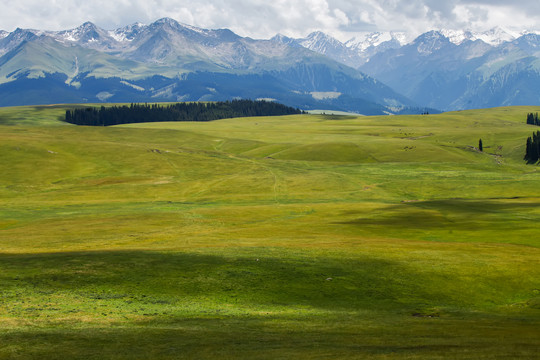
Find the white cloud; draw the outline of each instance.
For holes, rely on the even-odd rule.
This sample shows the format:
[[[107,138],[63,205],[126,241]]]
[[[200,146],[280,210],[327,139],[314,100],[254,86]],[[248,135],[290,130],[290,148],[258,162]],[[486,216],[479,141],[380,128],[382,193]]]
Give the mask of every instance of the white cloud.
[[[73,28],[89,20],[106,29],[112,29],[136,22],[150,23],[161,17],[171,17],[182,22],[206,28],[229,28],[241,35],[257,38],[268,38],[279,32],[291,36],[303,36],[312,31],[321,30],[345,39],[360,31],[387,30],[403,30],[419,33],[435,28],[471,28],[475,30],[483,30],[497,26],[518,26],[540,29],[540,20],[536,15],[540,10],[540,2],[536,0],[511,1],[505,0],[298,0],[208,0],[201,2],[182,0],[55,0],[45,3],[39,0],[0,0],[0,29],[11,31],[17,27],[56,30]]]

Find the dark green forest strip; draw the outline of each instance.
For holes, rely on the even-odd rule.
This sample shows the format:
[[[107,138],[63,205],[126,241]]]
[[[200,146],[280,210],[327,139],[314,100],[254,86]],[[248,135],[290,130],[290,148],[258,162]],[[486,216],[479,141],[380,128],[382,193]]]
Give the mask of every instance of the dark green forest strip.
[[[277,103],[265,101],[238,100],[224,102],[206,103],[179,103],[163,106],[156,104],[135,104],[121,106],[105,107],[103,106],[99,109],[92,107],[70,110],[66,110],[65,121],[76,125],[99,126],[108,126],[133,123],[154,122],[189,121],[209,121],[228,118],[263,116],[275,116],[301,114],[301,110],[290,107]]]

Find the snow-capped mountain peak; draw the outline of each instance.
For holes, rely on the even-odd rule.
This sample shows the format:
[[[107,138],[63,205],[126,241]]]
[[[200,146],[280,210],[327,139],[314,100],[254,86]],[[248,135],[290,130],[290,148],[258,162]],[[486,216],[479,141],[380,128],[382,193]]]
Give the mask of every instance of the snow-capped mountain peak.
[[[24,42],[32,39],[37,37],[36,31],[28,30],[17,28],[17,29],[3,37],[0,37],[0,56],[14,49],[18,46]]]
[[[227,29],[202,29],[165,18],[148,25],[135,24],[114,30],[104,30],[88,22],[74,29],[59,31],[43,31],[43,35],[36,35],[34,31],[19,30],[0,40],[0,79],[16,85],[5,86],[0,100],[9,101],[21,98],[34,104],[43,99],[51,103],[113,101],[209,101],[242,97],[270,98],[310,107],[329,105],[350,111],[374,113],[391,113],[417,105],[381,83],[336,61],[300,47],[292,48],[277,42],[242,37]],[[315,33],[305,39],[313,44],[333,44],[347,50],[342,43],[322,33]],[[14,48],[10,40],[22,39]],[[12,87],[20,91],[5,96]]]
[[[278,33],[273,37],[269,40],[280,42],[285,42],[293,39],[291,38],[286,36],[280,33]]]
[[[69,30],[62,31],[55,33],[59,36],[56,36],[58,40],[65,42],[69,42],[78,43],[76,42],[88,43],[97,42],[100,38],[105,37],[108,35],[106,31],[99,28],[94,24],[90,22],[86,22],[79,27]]]
[[[360,51],[364,51],[371,47],[376,47],[386,42],[395,42],[397,45],[402,46],[408,42],[408,38],[405,32],[372,32],[370,33],[363,33],[356,36],[346,42],[345,44],[348,48]]]
[[[466,41],[473,41],[480,40],[492,46],[498,46],[506,42],[511,42],[524,35],[532,32],[528,31],[516,31],[501,27],[496,27],[486,31],[459,30],[443,29],[439,31],[453,43],[457,45],[460,45]]]
[[[310,34],[305,38],[299,40],[299,44],[306,48],[317,52],[324,53],[331,49],[340,48],[344,45],[338,40],[322,32],[318,31]]]
[[[475,37],[493,46],[497,46],[505,42],[513,41],[520,36],[520,33],[500,27],[496,27],[487,31],[475,34]]]
[[[501,27],[496,27],[489,30],[485,31],[459,30],[443,29],[438,31],[445,36],[453,43],[457,45],[460,45],[466,41],[473,41],[480,40],[492,46],[498,46],[504,43],[513,41],[523,35],[530,33],[527,31],[516,31]]]
[[[429,55],[436,51],[437,51],[450,44],[451,44],[449,38],[445,36],[442,32],[438,31],[431,31],[421,35],[413,41],[413,45],[417,47],[418,53],[425,55]]]
[[[114,39],[119,42],[131,41],[138,36],[145,27],[146,29],[146,25],[141,23],[136,23],[114,30],[108,32],[110,36]]]
[[[458,30],[442,29],[438,31],[449,39],[452,43],[456,45],[460,45],[466,41],[470,40],[473,41],[477,39],[477,38],[474,33],[468,30]]]
[[[171,18],[166,17],[157,20],[148,26],[148,28],[153,29],[171,29],[175,31],[182,30],[188,30],[196,33],[203,34],[208,32],[208,30],[203,29],[190,25],[181,23]]]
[[[188,24],[180,23],[179,23],[181,26],[194,32],[201,34],[208,34],[209,30],[204,29],[194,26]]]
[[[179,34],[186,37],[193,38],[220,39],[226,41],[236,40],[239,37],[231,31],[226,29],[222,29],[212,30],[200,28],[195,26],[182,23],[170,18],[162,18],[149,25],[146,29],[151,32],[162,32],[170,34],[175,34],[174,37]]]
[[[168,17],[163,17],[165,18],[161,18],[152,23],[150,26],[161,26],[168,25],[166,26],[176,27],[180,25],[181,24],[177,21],[173,19]]]
[[[299,43],[299,40],[292,38],[286,36],[278,33],[278,34],[271,38],[270,41],[272,41],[287,45],[289,46],[298,48],[298,47],[302,48],[304,46]]]

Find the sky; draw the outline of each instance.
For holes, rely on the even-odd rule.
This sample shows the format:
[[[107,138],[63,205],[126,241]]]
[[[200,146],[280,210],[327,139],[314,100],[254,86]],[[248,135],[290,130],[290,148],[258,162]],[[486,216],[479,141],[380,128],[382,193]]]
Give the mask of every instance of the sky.
[[[170,17],[183,23],[209,29],[228,28],[240,35],[260,39],[267,39],[278,33],[293,37],[302,37],[318,29],[344,41],[361,32],[388,31],[403,31],[416,35],[435,29],[445,29],[483,31],[499,26],[517,30],[540,30],[540,0],[382,0],[206,0],[202,1],[182,0],[0,0],[0,29],[13,32],[17,27],[45,30],[62,30],[74,28],[89,20],[104,29],[111,30],[137,22],[148,24],[162,17]]]

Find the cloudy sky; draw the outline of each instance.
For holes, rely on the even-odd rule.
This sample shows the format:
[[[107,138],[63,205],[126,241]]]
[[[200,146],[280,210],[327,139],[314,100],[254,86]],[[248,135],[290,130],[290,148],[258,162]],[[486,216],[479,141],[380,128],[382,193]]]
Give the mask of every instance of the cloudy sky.
[[[228,28],[243,36],[258,38],[268,38],[278,33],[296,37],[304,36],[315,30],[322,30],[345,41],[357,32],[374,31],[406,31],[417,34],[433,29],[447,28],[456,29],[486,30],[498,26],[531,30],[540,30],[540,1],[536,0],[511,1],[507,0],[296,0],[208,0],[201,1],[183,0],[0,0],[0,29],[11,31],[18,27],[52,30],[73,29],[88,20],[105,29],[113,29],[136,22],[149,23],[163,17],[171,17],[181,22],[205,28]]]

